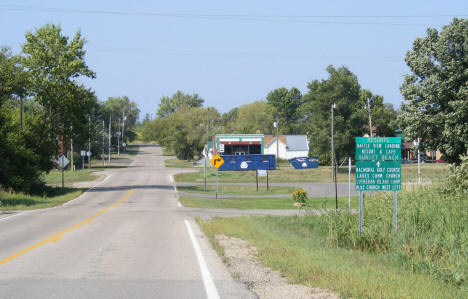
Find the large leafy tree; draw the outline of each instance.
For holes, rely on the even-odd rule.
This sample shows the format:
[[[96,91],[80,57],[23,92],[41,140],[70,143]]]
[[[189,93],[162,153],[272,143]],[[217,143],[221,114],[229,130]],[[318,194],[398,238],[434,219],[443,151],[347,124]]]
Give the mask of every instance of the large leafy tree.
[[[186,94],[181,91],[178,91],[170,97],[165,97],[167,96],[162,97],[158,109],[157,114],[159,117],[163,117],[168,116],[174,113],[179,109],[183,107],[190,108],[202,107],[204,101],[199,95],[195,93],[191,95],[190,94]]]
[[[276,118],[277,114],[276,108],[270,105],[264,101],[257,101],[253,103],[240,106],[237,111],[237,116],[235,124],[235,130],[237,133],[248,134],[253,134],[258,131],[263,134],[272,134],[274,130],[273,124]],[[285,122],[283,120],[279,120],[280,124]]]
[[[282,87],[269,92],[266,98],[267,102],[271,105],[275,107],[278,112],[279,117],[280,117],[286,121],[285,125],[287,126],[286,132],[291,133],[296,132],[296,123],[298,119],[299,115],[297,111],[301,104],[302,96],[301,92],[296,88],[294,87],[289,90],[286,88]]]
[[[37,122],[33,122],[31,129],[34,133],[30,135],[32,144],[35,144],[34,150],[41,157],[40,162],[41,169],[47,171],[53,167],[52,158],[58,150],[58,140],[65,140],[73,134],[71,129],[73,125],[73,132],[79,132],[81,136],[88,131],[87,119],[95,107],[96,99],[93,92],[79,83],[77,79],[84,77],[94,78],[96,74],[87,67],[84,59],[85,53],[84,47],[85,41],[78,30],[72,39],[62,34],[61,27],[50,23],[31,32],[26,32],[26,41],[22,46],[23,57],[22,64],[29,76],[29,89],[34,100],[38,102],[42,108],[40,112],[40,121],[36,117]]]
[[[461,155],[467,152],[468,142],[468,20],[454,18],[450,25],[444,26],[440,32],[435,29],[427,29],[426,36],[422,38],[418,38],[414,41],[412,50],[407,52],[405,60],[412,73],[405,76],[400,90],[407,103],[402,105],[403,113],[399,119],[406,135],[411,138],[421,137],[429,148],[440,150],[449,162],[459,163]]]
[[[125,141],[129,140],[132,141],[136,135],[134,131],[135,125],[139,117],[140,110],[138,108],[136,103],[132,101],[126,96],[120,97],[109,97],[106,102],[101,103],[100,112],[100,118],[105,120],[107,129],[109,119],[112,121],[112,131],[116,133],[120,125],[122,131],[123,123],[125,118],[125,128],[124,135]]]
[[[336,108],[334,112],[334,128],[335,152],[338,160],[348,156],[354,156],[355,136],[361,136],[365,133],[364,128],[367,120],[362,99],[360,93],[360,87],[357,77],[350,70],[345,67],[335,68],[330,65],[327,69],[329,76],[327,79],[319,81],[315,80],[308,84],[309,91],[303,96],[303,103],[300,108],[300,112],[302,116],[300,125],[304,133],[308,135],[310,141],[311,153],[320,156],[320,161],[324,163],[331,161],[331,138],[330,134],[331,128],[331,106],[336,102]]]
[[[175,152],[178,158],[188,160],[190,160],[199,155],[207,139],[205,122],[206,122],[207,109],[209,109],[210,119],[216,124],[220,116],[216,109],[212,108],[194,108],[183,107],[174,113],[164,118],[158,118],[152,122],[146,123],[145,126],[151,129],[144,133],[144,135],[154,138],[162,145]],[[213,128],[210,123],[211,128],[210,137],[213,133]]]
[[[29,147],[24,134],[20,133],[17,120],[11,112],[11,108],[9,104],[17,98],[25,96],[27,83],[26,80],[27,76],[23,71],[18,56],[12,56],[10,51],[6,49],[1,49],[0,52],[0,186],[4,189],[11,189],[15,191],[29,191],[32,184],[38,181],[40,173],[38,166],[38,158]]]

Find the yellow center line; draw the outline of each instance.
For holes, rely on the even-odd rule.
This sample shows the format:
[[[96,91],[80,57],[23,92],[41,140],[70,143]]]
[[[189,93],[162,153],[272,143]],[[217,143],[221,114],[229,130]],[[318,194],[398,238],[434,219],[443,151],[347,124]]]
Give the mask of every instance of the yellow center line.
[[[89,218],[71,227],[64,230],[45,239],[31,246],[12,255],[4,259],[0,260],[0,266],[18,257],[39,247],[49,242],[56,242],[61,239],[63,235],[80,227],[86,224],[90,224],[92,221],[94,219],[100,215],[108,212],[110,209],[119,205],[124,201],[128,199],[131,194],[133,193],[134,189],[131,189],[122,199],[106,208],[99,211]]]

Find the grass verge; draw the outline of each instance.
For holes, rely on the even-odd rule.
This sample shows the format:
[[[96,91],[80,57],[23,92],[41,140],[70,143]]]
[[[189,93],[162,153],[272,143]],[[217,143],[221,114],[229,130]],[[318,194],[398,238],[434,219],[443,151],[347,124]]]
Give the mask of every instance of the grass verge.
[[[44,187],[44,195],[31,195],[20,193],[13,193],[0,191],[0,210],[28,210],[46,208],[57,206],[69,201],[79,196],[88,189],[79,188],[63,188]]]
[[[331,168],[328,166],[321,166],[316,169],[308,169],[298,170],[288,167],[283,166],[278,170],[269,171],[269,178],[270,182],[331,182]],[[448,175],[448,167],[444,164],[422,164],[421,169],[422,177],[423,181],[434,182],[442,181]],[[254,171],[219,171],[219,182],[255,182],[256,180]],[[173,176],[177,182],[204,182],[204,176],[203,169],[198,172],[179,174]],[[402,182],[413,182],[417,181],[417,165],[413,164],[404,164],[402,167]],[[337,176],[338,182],[348,182],[348,172],[347,168],[340,168]],[[207,172],[207,182],[215,182],[216,178],[216,172],[211,166]],[[355,182],[354,167],[351,176],[351,181]],[[266,182],[266,178],[262,178],[261,180]]]
[[[210,221],[197,220],[205,233],[213,244],[215,249],[222,254],[222,249],[216,242],[214,235],[219,234],[241,238],[257,248],[260,261],[267,266],[279,271],[293,283],[297,283],[315,287],[326,288],[339,293],[342,297],[369,298],[466,298],[466,289],[449,284],[424,273],[413,272],[396,262],[390,255],[381,255],[345,248],[329,247],[325,234],[311,228],[322,221],[321,217],[264,217],[216,218]]]
[[[185,207],[211,208],[242,209],[298,209],[298,207],[294,207],[292,198],[221,198],[207,198],[187,196],[180,196],[179,200]],[[328,197],[326,198],[308,198],[306,207],[300,207],[303,209],[331,209],[335,208],[335,198]],[[347,207],[347,197],[339,197],[339,207]],[[355,209],[358,205],[358,197],[351,197],[351,207]]]
[[[64,170],[64,179],[65,185],[69,185],[73,183],[80,182],[92,181],[98,178],[98,176],[92,173],[92,171],[88,169],[83,170],[78,170],[74,172],[70,170]],[[62,178],[62,170],[52,170],[47,174],[43,174],[41,178],[43,182],[49,185],[61,186]]]
[[[192,161],[183,160],[175,159],[169,159],[164,161],[166,167],[183,168],[193,168]]]
[[[256,186],[244,186],[220,185],[218,194],[227,195],[262,195],[285,194],[290,194],[298,188],[292,187],[270,186],[268,191],[265,186],[259,186],[259,190],[257,192]],[[204,186],[177,186],[178,190],[182,192],[195,193],[204,194]],[[207,190],[207,194],[215,194],[216,190],[216,186],[210,185],[206,186]]]

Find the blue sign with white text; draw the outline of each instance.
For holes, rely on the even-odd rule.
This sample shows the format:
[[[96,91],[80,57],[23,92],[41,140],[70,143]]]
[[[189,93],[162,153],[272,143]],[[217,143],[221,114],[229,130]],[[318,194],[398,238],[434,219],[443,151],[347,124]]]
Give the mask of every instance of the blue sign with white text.
[[[267,155],[252,154],[248,155],[220,155],[224,159],[224,163],[217,169],[220,171],[236,171],[259,170],[275,170],[276,166],[275,155]]]

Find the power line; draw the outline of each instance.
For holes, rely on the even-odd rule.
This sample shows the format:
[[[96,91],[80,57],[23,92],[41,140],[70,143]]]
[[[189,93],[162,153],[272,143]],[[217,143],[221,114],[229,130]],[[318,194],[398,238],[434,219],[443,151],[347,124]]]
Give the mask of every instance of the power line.
[[[426,26],[429,24],[401,23],[359,21],[358,19],[363,19],[367,20],[374,19],[413,19],[430,18],[463,17],[467,17],[468,15],[462,15],[458,14],[450,15],[441,14],[425,15],[336,15],[292,15],[240,14],[207,14],[185,13],[170,13],[148,12],[97,10],[66,8],[56,8],[32,6],[14,5],[0,5],[0,9],[7,10],[31,12],[53,12],[60,13],[83,14],[113,15],[130,16],[162,17],[173,18],[225,20],[254,21],[273,22],[307,23],[324,24],[366,25],[403,26]],[[351,21],[339,21],[339,19],[345,19]],[[326,19],[333,19],[327,22]]]

